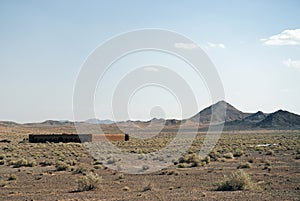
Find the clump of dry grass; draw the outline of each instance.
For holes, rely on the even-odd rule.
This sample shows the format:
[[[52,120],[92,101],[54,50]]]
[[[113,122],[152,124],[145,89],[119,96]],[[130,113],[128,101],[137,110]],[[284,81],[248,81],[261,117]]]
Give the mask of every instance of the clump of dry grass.
[[[241,157],[244,153],[244,151],[240,149],[236,149],[233,154],[234,157]]]
[[[258,190],[259,188],[257,185],[252,182],[250,177],[247,173],[240,169],[235,172],[234,172],[229,176],[224,178],[224,180],[220,183],[218,184],[217,191],[228,191],[247,190]]]
[[[59,161],[58,161],[55,166],[57,172],[58,171],[63,171],[68,170],[69,166],[69,165],[63,162]]]
[[[77,181],[78,186],[77,190],[80,192],[85,191],[89,191],[91,190],[100,188],[102,181],[102,177],[96,174],[97,173],[89,172],[91,173],[87,173],[86,176],[83,177]]]
[[[180,158],[179,159],[179,163],[182,164],[190,164],[191,167],[196,167],[201,165],[201,161],[197,155],[195,154],[188,154]]]
[[[247,162],[245,163],[240,163],[237,167],[237,169],[240,169],[251,168],[251,163]]]
[[[233,153],[229,152],[223,155],[223,157],[227,159],[233,159],[234,158]]]
[[[32,167],[36,165],[36,162],[33,160],[29,160],[22,158],[16,161],[11,162],[11,164],[12,164],[14,168],[18,168],[23,166],[24,167]]]
[[[8,178],[8,181],[16,180],[17,178],[18,177],[14,174],[10,174]]]
[[[39,165],[43,167],[48,166],[52,166],[53,165],[53,161],[51,160],[44,160],[40,162]]]
[[[0,187],[5,187],[7,183],[7,182],[0,179]]]
[[[267,150],[266,152],[266,155],[274,155],[274,151],[270,149],[271,150]]]
[[[0,154],[0,160],[2,160],[6,158],[6,155],[4,154]]]

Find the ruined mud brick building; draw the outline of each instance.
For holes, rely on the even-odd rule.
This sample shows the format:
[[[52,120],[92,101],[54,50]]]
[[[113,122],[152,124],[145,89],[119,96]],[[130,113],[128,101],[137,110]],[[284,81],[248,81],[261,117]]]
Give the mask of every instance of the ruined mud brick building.
[[[95,142],[104,141],[105,139],[109,141],[128,141],[129,139],[129,135],[127,134],[77,134],[29,134],[29,142],[34,143],[57,142],[55,143],[62,142],[66,142],[64,143],[71,142]]]

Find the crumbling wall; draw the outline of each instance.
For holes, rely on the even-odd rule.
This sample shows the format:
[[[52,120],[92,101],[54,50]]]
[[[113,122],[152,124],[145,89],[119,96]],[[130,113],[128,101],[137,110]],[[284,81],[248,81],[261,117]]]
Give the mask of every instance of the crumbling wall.
[[[65,143],[70,142],[96,142],[108,140],[111,141],[125,141],[129,140],[129,135],[127,134],[78,134],[80,135],[74,134],[29,134],[29,142],[34,143],[35,143],[56,142],[54,143],[63,142]]]

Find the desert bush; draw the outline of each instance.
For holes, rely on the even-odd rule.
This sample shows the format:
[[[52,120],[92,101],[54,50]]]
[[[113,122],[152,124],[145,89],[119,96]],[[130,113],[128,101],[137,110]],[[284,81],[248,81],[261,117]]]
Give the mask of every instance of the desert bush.
[[[85,191],[89,191],[91,190],[100,188],[102,181],[102,177],[96,174],[96,173],[91,172],[87,174],[85,174],[87,175],[77,181],[78,187],[77,191],[78,190],[80,192]]]
[[[55,166],[57,172],[58,171],[63,171],[68,170],[69,166],[69,165],[63,162],[59,161],[58,161]]]
[[[6,155],[4,154],[0,154],[0,160],[2,160],[6,158]]]
[[[251,180],[249,175],[242,170],[241,169],[234,172],[228,177],[227,178],[226,176],[222,182],[218,184],[217,191],[227,191],[246,190],[254,190],[259,188],[251,181]]]
[[[71,166],[73,166],[77,164],[77,161],[75,160],[70,160],[66,161],[67,164]]]
[[[271,169],[271,166],[264,166],[263,170],[266,170],[271,171],[272,167]]]
[[[94,169],[103,169],[103,166],[99,164],[98,165],[94,165]]]
[[[187,163],[185,164],[190,164],[191,167],[196,167],[201,165],[201,161],[197,155],[198,154],[187,154],[187,155],[180,157],[178,162],[181,164]]]
[[[177,167],[180,168],[186,168],[188,166],[184,163],[180,163],[180,165],[179,163]]]
[[[5,187],[7,183],[7,182],[0,179],[0,187]]]
[[[167,175],[173,175],[178,176],[179,174],[179,172],[174,170],[167,172]]]
[[[271,162],[268,160],[264,160],[266,161],[263,161],[265,166],[271,166]]]
[[[46,160],[42,161],[38,164],[41,166],[46,167],[44,166],[49,166],[53,165],[53,161],[49,160]]]
[[[239,157],[243,155],[244,153],[244,151],[240,149],[236,149],[233,154],[234,157]]]
[[[217,159],[220,158],[220,154],[215,150],[211,151],[209,154],[210,158],[214,160],[215,161],[219,160]]]
[[[266,153],[266,155],[274,155],[274,151],[272,150],[268,150]]]
[[[32,167],[36,165],[36,162],[33,160],[27,160],[23,158],[20,159],[16,161],[11,162],[11,164],[12,164],[14,168],[18,168],[23,166],[26,167]]]
[[[207,164],[209,164],[211,160],[210,156],[206,156],[202,161],[203,161]]]
[[[300,154],[297,154],[295,158],[295,159],[299,160],[297,159],[300,159]]]
[[[5,165],[5,160],[0,160],[0,165]]]
[[[17,178],[17,176],[13,174],[10,174],[8,178],[8,181],[16,180]]]
[[[124,174],[119,174],[118,177],[119,181],[120,180],[125,178]]]
[[[76,174],[81,174],[85,175],[87,173],[88,169],[87,167],[80,166],[76,167],[76,169],[72,172]]]
[[[223,157],[227,159],[233,159],[234,155],[233,157],[233,153],[229,152],[223,155]]]
[[[237,167],[237,169],[240,169],[251,168],[251,163],[247,162],[245,163],[240,163]]]

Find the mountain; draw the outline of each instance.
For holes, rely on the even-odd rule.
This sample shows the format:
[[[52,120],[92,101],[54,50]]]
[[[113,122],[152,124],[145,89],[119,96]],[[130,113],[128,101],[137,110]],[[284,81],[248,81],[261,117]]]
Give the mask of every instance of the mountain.
[[[180,125],[184,124],[187,128],[194,125],[199,125],[199,129],[206,130],[210,124],[217,125],[224,123],[224,130],[230,131],[237,130],[254,130],[263,129],[296,130],[300,130],[300,115],[295,114],[287,111],[279,110],[273,113],[267,114],[260,111],[253,113],[244,113],[225,101],[220,101],[202,110],[190,118],[181,120],[173,119],[159,119],[155,118],[150,121],[132,121],[130,120],[122,122],[118,122],[118,125],[130,128],[134,126],[145,127],[151,124],[164,124],[170,128],[175,128]],[[31,127],[74,126],[74,123],[67,120],[63,121],[48,120],[40,123],[33,123],[19,124],[14,122],[0,121],[0,127]],[[97,124],[104,124],[110,126],[114,126],[115,122],[108,120],[90,119],[83,122],[77,122],[80,123],[84,123],[92,125]]]
[[[70,125],[74,125],[74,123],[70,121],[66,120],[46,120],[46,121],[39,123],[26,123],[22,125],[29,126],[59,126]]]
[[[85,121],[85,123],[92,124],[111,124],[115,123],[115,122],[108,119],[104,120],[101,120],[94,118],[90,119],[89,119]]]
[[[7,127],[15,127],[20,125],[20,124],[10,121],[0,121],[0,126]]]
[[[290,129],[300,129],[300,116],[296,114],[288,112],[288,111],[279,110],[275,112],[270,114],[264,119],[256,124],[257,127],[262,128]]]
[[[214,120],[213,124],[214,123],[222,123],[222,119],[225,119],[225,122],[228,122],[237,120],[241,120],[250,115],[252,115],[248,113],[244,113],[225,101],[220,101],[204,109],[189,119],[195,122],[199,122],[201,124],[209,124],[211,121],[212,115],[214,111],[215,116],[213,116]],[[226,115],[224,118],[224,114],[225,116],[224,109],[226,111]]]
[[[232,121],[226,122],[224,125],[224,129],[227,130],[241,130],[254,129],[255,126],[256,128],[256,123],[257,123],[265,119],[267,115],[260,111],[259,111],[255,113],[245,117],[245,118]]]
[[[259,111],[255,113],[250,115],[250,116],[245,117],[242,121],[243,122],[250,123],[248,124],[255,123],[262,121],[267,115],[260,111]]]

